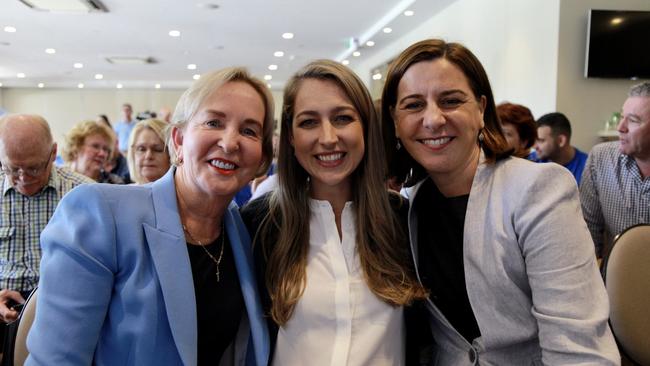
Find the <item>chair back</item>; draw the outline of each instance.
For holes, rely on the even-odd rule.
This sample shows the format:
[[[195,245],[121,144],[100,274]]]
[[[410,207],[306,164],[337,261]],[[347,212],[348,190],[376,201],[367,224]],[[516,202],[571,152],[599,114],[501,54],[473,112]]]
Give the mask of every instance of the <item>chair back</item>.
[[[606,286],[610,304],[610,325],[618,343],[624,354],[634,361],[642,365],[650,365],[650,225],[644,224],[630,227],[616,237],[610,253],[606,259],[604,270]]]
[[[29,354],[26,343],[27,336],[33,322],[35,314],[37,298],[37,289],[34,289],[28,298],[20,314],[14,349],[14,366],[23,366]]]

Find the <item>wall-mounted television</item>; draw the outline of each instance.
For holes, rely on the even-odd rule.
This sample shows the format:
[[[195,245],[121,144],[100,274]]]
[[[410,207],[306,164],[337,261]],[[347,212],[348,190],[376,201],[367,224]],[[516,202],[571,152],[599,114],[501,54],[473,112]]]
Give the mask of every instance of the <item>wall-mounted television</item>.
[[[589,14],[585,68],[585,77],[592,78],[605,78],[650,79],[650,11],[591,10]]]

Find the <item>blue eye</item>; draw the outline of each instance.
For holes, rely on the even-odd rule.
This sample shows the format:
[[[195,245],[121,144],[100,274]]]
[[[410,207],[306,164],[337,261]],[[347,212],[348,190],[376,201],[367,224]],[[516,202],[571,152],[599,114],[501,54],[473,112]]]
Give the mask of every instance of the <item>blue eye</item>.
[[[242,134],[243,135],[252,137],[256,137],[258,136],[258,132],[255,129],[251,128],[243,128],[241,132]]]
[[[214,120],[210,120],[205,122],[205,125],[209,127],[219,127],[223,124],[221,120],[215,119]]]

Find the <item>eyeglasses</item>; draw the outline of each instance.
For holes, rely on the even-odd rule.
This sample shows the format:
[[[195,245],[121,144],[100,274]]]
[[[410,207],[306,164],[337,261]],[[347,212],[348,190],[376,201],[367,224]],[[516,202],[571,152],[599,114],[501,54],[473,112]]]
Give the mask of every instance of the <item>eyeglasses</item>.
[[[149,150],[153,155],[161,154],[165,152],[165,148],[164,146],[156,145],[149,146],[145,145],[134,145],[132,146],[134,150],[136,155],[145,155]]]
[[[110,155],[111,151],[111,150],[108,146],[97,143],[92,143],[94,144],[84,144],[84,146],[88,147],[96,151],[103,151]]]
[[[53,148],[46,161],[36,166],[24,168],[13,168],[6,165],[0,163],[0,168],[7,176],[18,177],[24,175],[34,177],[40,176],[47,167],[51,160],[55,150]]]

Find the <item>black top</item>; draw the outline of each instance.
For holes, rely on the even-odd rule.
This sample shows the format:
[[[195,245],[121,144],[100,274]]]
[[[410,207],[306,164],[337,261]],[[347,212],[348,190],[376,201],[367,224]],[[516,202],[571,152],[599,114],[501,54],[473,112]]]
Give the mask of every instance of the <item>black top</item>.
[[[224,248],[223,256],[219,266],[220,272],[220,281],[217,283],[216,264],[199,245],[187,243],[188,252],[191,264],[196,301],[198,340],[198,365],[214,365],[218,364],[226,348],[232,343],[235,338],[245,306],[230,244],[226,234],[223,241]],[[220,237],[212,243],[205,246],[215,259],[219,258],[222,243]]]
[[[430,299],[438,308],[455,329],[467,340],[472,343],[473,339],[480,337],[480,331],[468,298],[464,272],[463,249],[463,236],[465,216],[469,195],[454,197],[444,197],[431,180],[427,179],[420,188],[413,203],[413,209],[418,219],[418,270],[423,285],[430,290]]]

